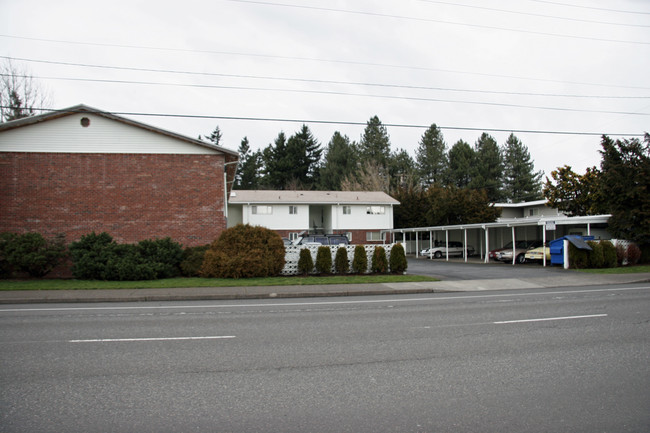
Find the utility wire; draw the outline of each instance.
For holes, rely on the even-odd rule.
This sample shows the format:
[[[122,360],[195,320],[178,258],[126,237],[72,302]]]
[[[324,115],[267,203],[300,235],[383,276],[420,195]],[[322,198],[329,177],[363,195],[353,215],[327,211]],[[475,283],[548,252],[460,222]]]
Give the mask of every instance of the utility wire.
[[[426,90],[471,93],[522,96],[560,97],[569,98],[608,99],[650,99],[650,95],[617,96],[605,95],[554,94],[548,93],[498,91],[474,89],[465,89],[438,87],[392,84],[342,81],[332,80],[325,80],[289,77],[282,77],[266,76],[243,74],[230,74],[207,72],[185,71],[161,69],[88,64],[11,57],[7,56],[0,56],[0,58],[11,60],[16,60],[26,62],[59,65],[101,69],[163,73],[183,75],[235,78],[311,83],[320,84],[354,85],[359,86],[387,88],[394,88],[414,90]]]
[[[268,88],[241,86],[232,86],[197,84],[188,84],[127,80],[99,79],[42,76],[13,75],[13,76],[25,78],[29,77],[44,80],[51,80],[104,83],[146,85],[155,85],[181,87],[204,88],[231,90],[264,91],[310,94],[316,94],[340,96],[368,97],[373,98],[419,101],[476,105],[496,106],[514,108],[520,108],[544,110],[567,112],[577,112],[607,114],[648,116],[650,113],[583,109],[541,106],[535,106],[519,104],[473,101],[451,100],[447,99],[370,94],[317,90],[295,89]],[[0,76],[8,76],[8,74],[0,74]]]
[[[478,24],[471,24],[461,22],[419,17],[396,15],[373,12],[341,9],[323,7],[300,5],[254,0],[224,0],[226,1],[267,6],[314,10],[380,17],[387,18],[444,24],[493,30],[513,32],[536,35],[596,41],[602,42],[650,45],[650,42],[644,41],[618,40],[594,37],[553,33],[522,29],[516,29]]]
[[[520,15],[554,19],[577,22],[615,26],[649,28],[650,25],[636,24],[621,23],[575,18],[525,12],[479,6],[463,4],[452,2],[432,0],[417,0],[426,3],[448,5],[456,7],[460,7],[483,10],[506,13]],[[570,4],[565,6],[571,6]]]
[[[176,118],[206,119],[269,122],[278,122],[312,124],[326,124],[360,126],[366,126],[368,122],[306,119],[290,118],[254,117],[186,114],[127,112],[112,111],[106,113],[121,116],[134,116]],[[611,136],[644,137],[644,133],[622,133],[600,132],[555,131],[549,130],[534,130],[499,128],[485,128],[435,125],[442,130],[452,130],[517,133],[559,135],[598,136],[606,135]],[[431,125],[388,123],[382,123],[384,126],[401,128],[422,129],[428,129]],[[34,107],[33,109],[42,112],[61,113],[76,112],[73,110],[65,109],[60,110]],[[9,106],[0,106],[0,108],[13,108]],[[80,114],[88,112],[80,110]]]
[[[356,61],[292,56],[285,56],[227,51],[203,50],[148,46],[138,46],[134,45],[99,43],[39,38],[0,34],[0,37],[49,43],[71,44],[71,45],[148,50],[205,54],[240,56],[247,57],[287,60],[307,61],[312,62],[355,65],[409,70],[443,72],[448,73],[500,78],[552,83],[582,85],[600,87],[606,87],[636,89],[640,89],[649,90],[649,87],[615,85],[609,84],[581,82],[557,80],[542,78],[534,78],[500,74],[495,74],[447,69],[426,67]]]
[[[650,15],[650,12],[634,11],[618,10],[614,9],[604,8],[590,6],[586,6],[571,4],[562,2],[558,2],[545,0],[528,0],[533,2],[549,4],[557,5],[565,7],[569,7],[585,9],[612,12],[629,14]]]

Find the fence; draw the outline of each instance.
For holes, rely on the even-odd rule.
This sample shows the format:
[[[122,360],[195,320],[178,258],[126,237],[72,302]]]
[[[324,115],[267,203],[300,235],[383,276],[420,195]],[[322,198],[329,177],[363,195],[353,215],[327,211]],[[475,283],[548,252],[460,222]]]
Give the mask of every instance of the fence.
[[[310,252],[315,264],[317,253],[319,246],[312,246],[299,245],[295,246],[285,246],[285,265],[281,273],[283,275],[298,275],[298,264],[300,252],[301,250],[307,248]],[[372,258],[376,245],[368,245],[363,245],[366,253],[368,266],[366,272],[370,272],[370,267],[372,263]],[[343,246],[347,251],[348,262],[351,264],[352,262],[356,245],[348,245]],[[336,253],[340,246],[329,246],[332,256],[332,272],[334,272],[335,258]],[[382,247],[385,249],[387,259],[390,260],[390,253],[394,244],[386,244],[382,245],[377,245]],[[351,268],[349,273],[353,272]]]

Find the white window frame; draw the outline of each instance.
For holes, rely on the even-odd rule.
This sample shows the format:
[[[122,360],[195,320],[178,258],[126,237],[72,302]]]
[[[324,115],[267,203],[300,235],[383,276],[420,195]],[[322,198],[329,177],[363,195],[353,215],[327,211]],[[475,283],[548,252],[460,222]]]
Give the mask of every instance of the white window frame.
[[[298,206],[293,205],[289,205],[289,214],[292,215],[297,215],[298,213]]]
[[[376,206],[367,206],[366,213],[366,214],[371,215],[381,215],[385,214],[385,206],[380,206],[374,205]]]
[[[292,242],[299,238],[299,233],[297,232],[290,232],[289,235],[289,240]]]
[[[343,205],[342,208],[342,214],[345,215],[351,215],[351,206],[349,205]]]
[[[368,231],[370,232],[366,232],[366,241],[371,242],[378,242],[383,240],[381,236],[381,232],[377,231],[378,232],[372,232]]]
[[[262,205],[262,206],[258,205],[254,205],[252,206],[251,207],[251,213],[254,215],[269,215],[273,214],[273,206],[266,206]]]

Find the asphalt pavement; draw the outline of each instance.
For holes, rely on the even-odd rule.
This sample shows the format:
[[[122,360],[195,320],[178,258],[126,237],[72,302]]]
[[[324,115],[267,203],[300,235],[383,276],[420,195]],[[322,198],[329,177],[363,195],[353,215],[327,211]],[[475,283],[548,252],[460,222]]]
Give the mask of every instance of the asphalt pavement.
[[[433,276],[441,281],[394,283],[313,285],[289,286],[210,287],[101,290],[30,290],[0,291],[0,304],[86,302],[118,302],[249,299],[379,295],[409,294],[447,292],[461,292],[571,287],[650,282],[650,273],[620,274],[590,274],[554,267],[544,267],[537,265],[486,264],[475,261],[468,263],[460,261],[452,262],[410,258],[408,273]]]

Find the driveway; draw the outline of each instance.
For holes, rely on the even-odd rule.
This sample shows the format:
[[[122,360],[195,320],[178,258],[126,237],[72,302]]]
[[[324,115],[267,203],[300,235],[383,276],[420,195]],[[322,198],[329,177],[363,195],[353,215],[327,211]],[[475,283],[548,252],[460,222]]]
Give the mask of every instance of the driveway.
[[[433,259],[408,257],[408,273],[414,274],[431,276],[439,278],[443,280],[467,280],[521,278],[539,278],[557,276],[567,272],[560,266],[552,266],[543,267],[542,265],[533,263],[520,265],[515,265],[498,262],[492,262],[487,264],[477,259],[471,259],[466,263],[461,259],[450,259],[450,262],[443,259]]]

